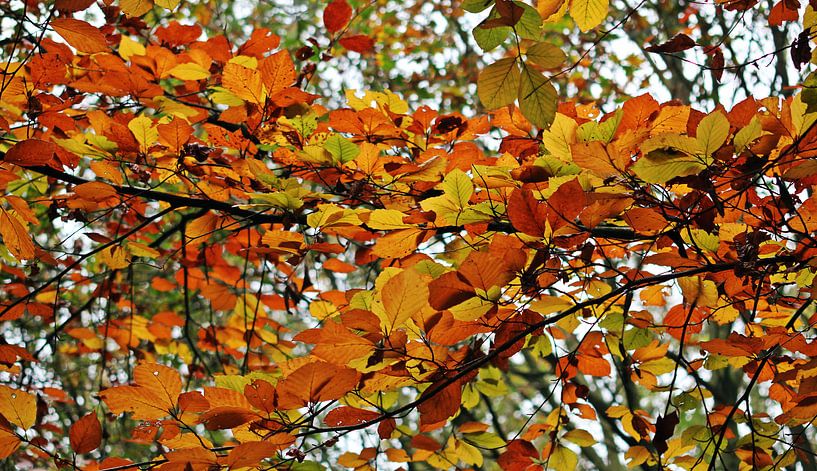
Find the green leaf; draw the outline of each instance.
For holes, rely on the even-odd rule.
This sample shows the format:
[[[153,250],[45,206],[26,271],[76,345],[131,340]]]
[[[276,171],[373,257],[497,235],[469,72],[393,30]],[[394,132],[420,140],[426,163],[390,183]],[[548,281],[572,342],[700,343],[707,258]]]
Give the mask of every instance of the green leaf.
[[[332,134],[325,142],[324,147],[333,157],[336,162],[345,163],[352,161],[360,152],[358,146],[338,134]]]
[[[519,1],[515,1],[514,4],[523,9],[523,13],[519,21],[515,26],[516,33],[521,37],[525,39],[540,40],[542,35],[542,19],[537,10],[532,7],[531,6]]]
[[[484,52],[488,52],[494,49],[500,45],[505,41],[512,31],[512,28],[508,27],[484,28],[483,29],[480,24],[473,29],[473,36],[478,45]],[[486,19],[486,21],[492,19],[499,18],[499,15],[494,8]]]
[[[527,60],[544,68],[549,69],[557,68],[562,66],[566,59],[566,54],[559,48],[551,44],[543,42],[537,42],[537,43],[528,48],[526,53],[525,53]]]
[[[474,13],[478,13],[483,11],[492,6],[496,2],[493,0],[464,0],[461,5],[462,9],[469,12]]]
[[[517,95],[520,82],[520,72],[516,62],[516,57],[510,58],[503,58],[486,67],[480,74],[478,80],[478,94],[481,101],[485,107],[491,110],[496,109],[509,104],[513,102]]]
[[[518,94],[520,110],[525,117],[532,123],[540,128],[548,128],[555,118],[557,107],[557,93],[554,87],[544,76],[530,67],[526,64],[521,75],[521,79]]]

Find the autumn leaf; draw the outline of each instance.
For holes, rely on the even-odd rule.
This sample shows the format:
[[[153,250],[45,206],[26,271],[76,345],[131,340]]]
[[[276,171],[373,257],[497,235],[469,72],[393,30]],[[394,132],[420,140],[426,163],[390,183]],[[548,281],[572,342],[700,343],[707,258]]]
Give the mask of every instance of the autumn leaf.
[[[32,394],[21,390],[2,385],[0,385],[0,414],[10,423],[23,429],[29,429],[35,424],[37,413],[36,397]]]
[[[143,15],[153,9],[154,5],[154,0],[119,0],[119,6],[126,15],[134,17],[138,17]]]
[[[109,48],[104,34],[97,28],[84,21],[71,18],[58,18],[53,20],[49,23],[59,35],[69,44],[81,52],[88,53],[97,53],[107,51]]]
[[[573,0],[570,5],[570,14],[582,32],[586,32],[602,23],[607,15],[609,4],[609,0]]]
[[[30,259],[34,257],[35,253],[35,246],[27,228],[21,220],[13,213],[0,208],[0,235],[3,239],[3,244],[13,256],[21,260]]]
[[[497,61],[484,68],[480,73],[477,87],[480,100],[485,107],[489,109],[495,109],[512,103],[517,96],[521,80],[521,75],[516,62],[516,58],[505,58]]]
[[[343,29],[349,22],[352,16],[352,7],[344,0],[332,0],[325,9],[323,15],[324,24],[327,30],[331,33],[335,33]]]
[[[27,139],[17,143],[6,152],[4,160],[7,162],[23,166],[45,165],[51,161],[57,149],[56,145],[50,142],[37,139]]]
[[[681,33],[676,35],[667,42],[657,45],[650,46],[645,48],[646,51],[654,53],[671,53],[680,52],[691,48],[696,45],[695,41],[685,34]]]
[[[95,413],[91,413],[79,419],[77,422],[73,423],[69,431],[70,444],[75,453],[81,454],[88,453],[100,446],[102,438],[102,429],[99,421]]]
[[[358,384],[358,373],[352,369],[335,366],[325,362],[320,361],[307,364],[294,371],[283,380],[277,388],[281,397],[281,409],[290,409],[300,407],[306,404],[338,399],[353,389]]]

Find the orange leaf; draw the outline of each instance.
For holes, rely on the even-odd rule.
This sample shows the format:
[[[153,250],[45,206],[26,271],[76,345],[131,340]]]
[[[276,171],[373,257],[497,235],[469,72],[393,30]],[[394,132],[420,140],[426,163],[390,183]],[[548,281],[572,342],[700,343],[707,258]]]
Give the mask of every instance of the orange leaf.
[[[169,411],[162,408],[162,399],[145,388],[137,386],[119,386],[101,391],[99,395],[108,407],[114,414],[131,413],[133,418],[137,420],[154,420],[161,419],[169,415]]]
[[[252,467],[258,464],[264,459],[273,456],[282,446],[277,444],[265,441],[259,442],[251,442],[243,443],[234,448],[228,456],[225,464],[231,469],[236,469]]]
[[[71,13],[85,10],[93,4],[96,0],[55,0],[55,6],[60,12],[67,13]]]
[[[95,27],[84,21],[71,18],[59,18],[51,21],[51,25],[57,33],[65,39],[67,43],[79,51],[87,53],[95,53],[107,51],[109,48],[107,44],[105,36],[100,29]]]
[[[410,269],[401,272],[388,280],[383,287],[381,295],[386,317],[383,327],[385,332],[390,332],[394,329],[402,326],[410,318],[425,307],[428,303],[429,292],[427,283],[420,274]]]
[[[278,391],[281,396],[280,405],[282,409],[293,409],[311,403],[339,399],[358,385],[358,372],[348,368],[339,367],[323,361],[316,361],[303,366],[293,372],[279,383]]]
[[[74,188],[74,191],[76,195],[85,200],[96,202],[100,202],[113,197],[117,196],[118,193],[114,187],[106,183],[100,182],[88,182],[79,185]]]
[[[17,143],[6,152],[5,161],[11,163],[22,166],[29,166],[44,165],[50,162],[57,148],[54,143],[38,139],[28,139]]]
[[[324,9],[323,18],[324,24],[330,33],[336,33],[345,27],[348,23],[352,16],[352,7],[344,0],[334,0]]]
[[[288,52],[284,50],[275,53],[264,59],[259,65],[259,69],[263,83],[266,87],[268,94],[271,95],[283,90],[293,84],[296,78],[295,66]]]
[[[159,139],[162,144],[166,145],[175,151],[180,150],[184,144],[186,144],[193,133],[193,127],[186,121],[179,118],[175,118],[170,123],[157,125],[157,130],[159,134]]]
[[[87,453],[97,448],[101,443],[102,435],[102,431],[100,423],[95,413],[90,413],[71,425],[69,432],[70,445],[72,449],[79,454]]]
[[[5,459],[17,450],[21,442],[19,438],[11,432],[0,427],[0,459]]]
[[[3,243],[6,247],[16,258],[20,260],[33,258],[35,253],[35,247],[32,239],[26,227],[18,218],[15,214],[9,212],[0,207],[0,235],[3,239]]]
[[[160,364],[142,363],[135,368],[133,374],[134,381],[140,386],[146,389],[159,398],[161,402],[159,405],[165,410],[169,410],[175,407],[182,387],[181,379],[179,373],[174,369]]]

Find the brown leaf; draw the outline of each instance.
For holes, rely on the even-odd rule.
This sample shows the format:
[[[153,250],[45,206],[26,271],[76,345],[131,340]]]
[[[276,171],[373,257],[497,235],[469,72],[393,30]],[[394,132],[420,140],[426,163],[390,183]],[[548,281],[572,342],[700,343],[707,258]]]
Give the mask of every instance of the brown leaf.
[[[78,454],[83,454],[94,450],[101,444],[102,434],[102,429],[96,413],[90,413],[71,425],[69,432],[69,436],[71,448]]]
[[[221,406],[210,410],[202,414],[199,419],[200,423],[204,424],[207,430],[218,430],[234,428],[259,418],[259,416],[250,410],[241,407],[229,406]]]
[[[646,51],[654,53],[671,53],[680,52],[691,48],[696,45],[695,41],[685,34],[681,33],[676,35],[668,41],[659,45],[655,45],[645,48]]]
[[[676,425],[679,423],[679,419],[677,411],[674,411],[665,417],[659,416],[656,422],[656,430],[653,440],[653,444],[658,452],[662,454],[668,450],[667,440],[673,436]]]

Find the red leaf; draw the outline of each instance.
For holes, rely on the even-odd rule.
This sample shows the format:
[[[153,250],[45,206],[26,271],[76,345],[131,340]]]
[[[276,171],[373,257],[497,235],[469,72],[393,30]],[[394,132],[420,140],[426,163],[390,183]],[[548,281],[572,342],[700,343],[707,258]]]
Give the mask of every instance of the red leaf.
[[[378,412],[360,409],[353,407],[343,406],[334,409],[328,413],[324,420],[327,425],[334,427],[356,425],[373,420],[381,416]]]
[[[374,47],[374,40],[368,36],[363,34],[359,35],[345,36],[339,40],[339,44],[348,50],[362,54],[372,51]]]
[[[101,443],[102,435],[102,431],[100,423],[95,413],[90,413],[71,425],[69,432],[69,437],[71,448],[78,454],[83,454],[95,450]]]
[[[678,34],[666,42],[659,45],[655,45],[645,48],[646,51],[654,53],[673,53],[683,51],[691,48],[696,45],[695,41],[685,34]]]
[[[323,18],[324,24],[330,33],[335,33],[343,29],[348,23],[352,16],[352,7],[344,0],[334,0],[324,9]]]
[[[720,47],[718,47],[708,54],[710,54],[709,66],[713,76],[716,82],[720,82],[722,78],[724,72],[724,68],[725,62],[723,53]]]
[[[43,165],[49,163],[57,149],[54,143],[37,139],[28,139],[17,143],[6,152],[5,161],[22,166],[30,166]]]
[[[545,222],[547,215],[547,209],[545,205],[540,203],[534,196],[532,191],[523,189],[517,189],[510,195],[507,211],[511,222],[515,228],[524,233],[536,237],[543,237],[545,230]]]
[[[421,396],[422,402],[417,409],[420,413],[421,425],[426,426],[440,423],[445,421],[456,413],[460,408],[462,396],[462,385],[460,381],[456,381],[440,390],[435,391],[439,383],[432,384]]]
[[[792,9],[786,0],[782,0],[774,5],[769,14],[768,19],[770,26],[780,26],[785,22],[797,21],[799,18],[799,14],[798,9]]]

